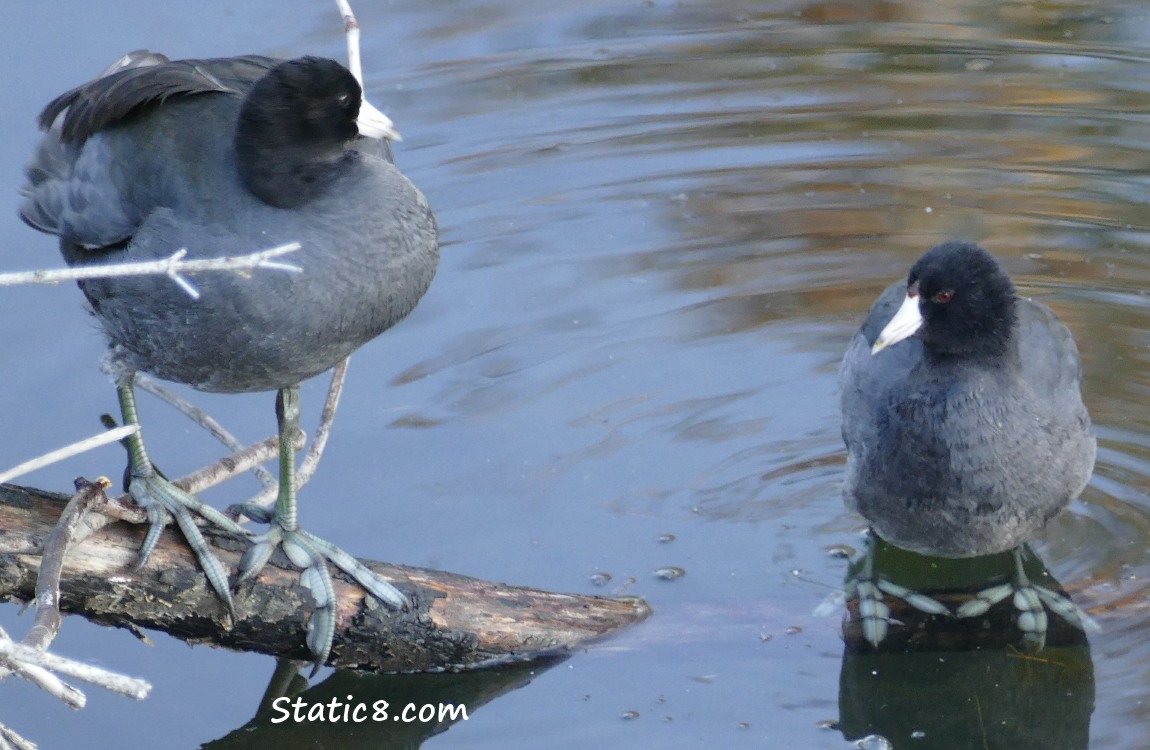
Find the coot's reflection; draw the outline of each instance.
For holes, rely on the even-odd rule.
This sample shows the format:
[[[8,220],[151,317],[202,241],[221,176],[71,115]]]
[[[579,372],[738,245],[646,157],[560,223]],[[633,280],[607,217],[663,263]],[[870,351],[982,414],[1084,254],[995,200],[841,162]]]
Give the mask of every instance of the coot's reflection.
[[[1036,643],[1030,622],[1020,612],[1013,594],[987,607],[977,597],[1018,580],[1015,557],[1010,553],[967,559],[934,558],[908,552],[876,539],[870,564],[865,556],[852,565],[848,578],[848,591],[855,581],[844,624],[845,647],[840,682],[840,728],[847,739],[881,734],[897,747],[934,748],[1087,748],[1094,697],[1093,667],[1086,635],[1073,618],[1057,612],[1048,617],[1042,644]],[[887,627],[877,645],[872,642],[873,624],[860,613],[859,584],[866,580],[888,582],[880,590],[882,607],[888,608]],[[1069,597],[1029,547],[1022,548],[1022,575],[1029,586],[1069,603]],[[942,605],[942,613],[932,613],[908,603],[902,591]],[[985,613],[961,618],[952,613],[985,609]]]
[[[221,738],[203,745],[203,750],[291,750],[307,748],[339,748],[343,750],[417,750],[430,738],[448,730],[455,722],[468,720],[482,706],[511,691],[529,684],[536,676],[563,661],[567,655],[559,654],[530,661],[462,672],[402,674],[372,674],[350,670],[336,670],[327,679],[312,685],[299,674],[299,664],[281,659],[253,720]]]

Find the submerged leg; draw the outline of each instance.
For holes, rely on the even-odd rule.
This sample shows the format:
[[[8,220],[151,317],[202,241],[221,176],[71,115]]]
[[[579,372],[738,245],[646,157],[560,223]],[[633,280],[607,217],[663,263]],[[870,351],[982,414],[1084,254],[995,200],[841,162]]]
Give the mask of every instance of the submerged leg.
[[[408,599],[400,591],[338,547],[303,530],[299,527],[295,477],[295,457],[294,438],[300,426],[299,385],[282,388],[277,395],[277,415],[280,437],[280,483],[273,515],[259,506],[241,506],[243,514],[271,524],[267,532],[259,536],[240,561],[240,581],[250,579],[260,572],[278,545],[292,563],[302,569],[301,584],[309,590],[315,600],[315,609],[308,627],[308,646],[314,656],[315,672],[326,662],[333,642],[336,621],[334,588],[327,564],[329,562],[349,575],[381,602],[395,609],[408,609]]]
[[[130,481],[128,489],[133,498],[146,511],[150,524],[148,532],[140,551],[137,567],[142,569],[154,549],[169,518],[174,518],[205,574],[211,586],[225,603],[232,618],[236,618],[235,606],[228,584],[227,572],[209,548],[192,515],[197,514],[219,528],[241,536],[248,536],[248,532],[231,519],[170,482],[157,471],[147,455],[142,435],[143,430],[139,429],[127,439]],[[134,375],[129,375],[117,387],[122,416],[124,424],[140,425],[134,390]]]

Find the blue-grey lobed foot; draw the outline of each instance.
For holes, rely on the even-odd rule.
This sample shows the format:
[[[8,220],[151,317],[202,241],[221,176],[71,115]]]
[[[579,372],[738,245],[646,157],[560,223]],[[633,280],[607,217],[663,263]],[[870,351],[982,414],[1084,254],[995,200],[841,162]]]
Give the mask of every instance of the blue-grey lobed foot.
[[[1023,547],[1012,550],[1014,572],[1009,581],[977,592],[975,596],[961,605],[954,614],[961,618],[982,616],[993,606],[1009,598],[1016,612],[1016,623],[1023,636],[1024,643],[1033,650],[1041,650],[1046,644],[1048,620],[1046,608],[1069,624],[1085,632],[1096,632],[1101,629],[1091,616],[1075,604],[1065,593],[1032,583],[1026,573],[1023,561]]]

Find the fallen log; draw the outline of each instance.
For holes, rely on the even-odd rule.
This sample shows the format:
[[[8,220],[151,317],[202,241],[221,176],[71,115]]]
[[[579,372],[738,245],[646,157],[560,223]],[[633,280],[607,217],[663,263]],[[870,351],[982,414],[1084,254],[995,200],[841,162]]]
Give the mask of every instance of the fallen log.
[[[485,581],[440,571],[361,561],[410,597],[412,610],[397,613],[368,598],[358,585],[333,570],[338,603],[335,642],[328,665],[392,673],[468,669],[563,653],[645,619],[652,611],[641,598],[614,598],[561,594]],[[304,638],[312,606],[310,594],[299,585],[299,575],[278,552],[256,581],[241,585],[235,595],[238,619],[231,623],[225,607],[211,590],[184,541],[167,530],[144,570],[133,566],[145,529],[119,520],[104,526],[68,549],[61,576],[60,610],[109,626],[158,630],[185,641],[310,661]],[[27,601],[33,598],[44,545],[69,497],[15,485],[0,485],[0,601]],[[248,542],[227,536],[207,534],[214,553],[232,571]]]

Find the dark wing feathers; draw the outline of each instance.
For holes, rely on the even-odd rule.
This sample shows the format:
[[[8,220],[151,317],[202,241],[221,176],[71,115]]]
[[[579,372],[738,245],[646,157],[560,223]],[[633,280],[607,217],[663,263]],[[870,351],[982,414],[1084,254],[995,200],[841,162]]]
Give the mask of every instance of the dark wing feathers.
[[[111,66],[105,75],[62,94],[50,102],[40,115],[39,124],[42,129],[50,129],[59,116],[65,113],[60,135],[62,142],[82,142],[101,130],[129,116],[140,108],[160,103],[169,97],[210,93],[238,94],[279,61],[273,58],[254,56],[220,59],[169,61],[165,56],[139,51],[125,56]]]
[[[171,61],[165,56],[139,49],[120,58],[95,79],[65,93],[50,102],[40,116],[40,127],[50,131],[41,143],[31,164],[26,169],[27,182],[21,191],[24,198],[20,211],[24,221],[36,229],[58,235],[67,242],[87,248],[107,247],[129,238],[142,222],[141,208],[125,198],[116,180],[131,179],[122,171],[120,154],[107,143],[89,140],[97,133],[162,102],[168,98],[206,93],[242,95],[279,60],[260,56]]]

